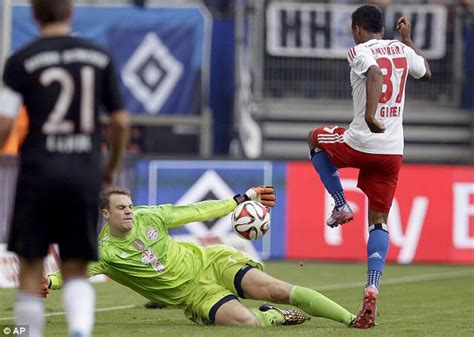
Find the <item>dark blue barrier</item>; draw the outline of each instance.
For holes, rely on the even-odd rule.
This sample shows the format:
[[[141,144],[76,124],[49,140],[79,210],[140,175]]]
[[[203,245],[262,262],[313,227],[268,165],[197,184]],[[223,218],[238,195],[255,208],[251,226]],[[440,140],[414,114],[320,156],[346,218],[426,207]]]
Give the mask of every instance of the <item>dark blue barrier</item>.
[[[234,37],[235,31],[234,21],[227,19],[216,19],[213,24],[211,59],[210,103],[210,106],[213,113],[214,121],[214,155],[227,154],[229,151],[230,135],[232,134],[232,115],[235,89],[234,72],[235,65],[234,61],[235,51],[235,41]]]
[[[464,67],[464,80],[462,102],[462,108],[467,109],[473,109],[474,107],[474,47],[474,25],[472,24],[464,27]]]

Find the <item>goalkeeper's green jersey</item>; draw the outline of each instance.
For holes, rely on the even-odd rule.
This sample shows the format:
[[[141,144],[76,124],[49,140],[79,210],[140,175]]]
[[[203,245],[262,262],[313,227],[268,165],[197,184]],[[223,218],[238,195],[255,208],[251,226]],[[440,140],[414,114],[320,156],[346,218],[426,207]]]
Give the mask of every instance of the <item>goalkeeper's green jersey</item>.
[[[170,306],[183,306],[205,264],[205,256],[203,248],[195,244],[175,241],[168,233],[168,228],[176,227],[189,223],[203,221],[224,216],[236,208],[236,202],[232,199],[205,201],[194,204],[182,206],[170,205],[148,206],[135,206],[133,212],[133,227],[124,239],[110,235],[108,223],[99,234],[99,260],[89,265],[89,275],[105,274],[115,281],[130,288],[151,300]],[[52,276],[52,288],[59,288],[62,282],[58,272]]]

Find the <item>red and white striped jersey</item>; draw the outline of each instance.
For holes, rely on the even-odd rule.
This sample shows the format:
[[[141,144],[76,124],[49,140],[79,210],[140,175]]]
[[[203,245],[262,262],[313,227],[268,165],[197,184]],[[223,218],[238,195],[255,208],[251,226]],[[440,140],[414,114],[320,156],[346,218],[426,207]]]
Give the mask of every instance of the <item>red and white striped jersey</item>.
[[[403,154],[404,142],[402,122],[405,97],[405,86],[408,74],[417,79],[425,76],[426,70],[423,57],[415,53],[415,51],[398,40],[381,40],[373,39],[349,49],[347,57],[351,68],[350,74],[353,100],[354,118],[344,135],[345,142],[353,148],[362,152],[378,154]],[[365,122],[366,96],[366,73],[372,65],[378,66],[383,73],[383,82],[382,93],[377,107],[376,118],[384,124],[386,128],[385,132],[380,134],[372,133]]]

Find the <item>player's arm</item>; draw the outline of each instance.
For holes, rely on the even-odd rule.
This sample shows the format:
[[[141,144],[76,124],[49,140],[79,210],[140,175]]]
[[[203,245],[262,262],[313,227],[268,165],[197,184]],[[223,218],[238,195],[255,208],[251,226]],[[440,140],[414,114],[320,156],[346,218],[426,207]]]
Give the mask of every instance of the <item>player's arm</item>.
[[[181,206],[171,205],[163,205],[164,221],[169,228],[181,226],[188,223],[206,221],[208,220],[225,216],[235,209],[237,205],[245,201],[252,200],[257,201],[268,207],[274,207],[276,198],[273,186],[261,186],[251,188],[243,194],[238,194],[232,198],[221,200],[208,200],[188,205]]]
[[[430,80],[432,75],[429,65],[426,59],[422,54],[420,50],[416,47],[411,38],[411,22],[405,17],[403,16],[398,19],[397,24],[397,28],[399,31],[401,37],[401,41],[406,45],[413,49],[415,53],[423,58],[425,69],[425,74],[419,79],[424,80]]]
[[[60,269],[56,272],[43,277],[43,296],[46,297],[50,289],[54,290],[61,289],[63,285],[63,280],[62,275]],[[106,269],[101,261],[90,262],[87,267],[87,273],[88,277],[101,274],[106,274]]]
[[[236,208],[237,204],[233,198],[220,200],[207,200],[192,204],[184,205],[173,205],[169,204],[160,206],[163,217],[163,221],[168,228],[173,228],[194,222],[200,222],[222,217],[228,214]]]
[[[366,99],[365,120],[371,132],[376,133],[383,133],[385,130],[385,126],[380,122],[376,119],[375,115],[382,91],[383,81],[383,76],[382,72],[378,66],[372,65],[368,70],[366,74],[367,79],[366,84]]]
[[[378,133],[382,133],[386,130],[383,124],[376,120],[375,115],[382,90],[383,79],[382,79],[383,75],[370,49],[364,46],[359,45],[350,49],[347,55],[347,59],[351,68],[355,75],[361,78],[366,78],[366,97],[365,120],[371,132]]]

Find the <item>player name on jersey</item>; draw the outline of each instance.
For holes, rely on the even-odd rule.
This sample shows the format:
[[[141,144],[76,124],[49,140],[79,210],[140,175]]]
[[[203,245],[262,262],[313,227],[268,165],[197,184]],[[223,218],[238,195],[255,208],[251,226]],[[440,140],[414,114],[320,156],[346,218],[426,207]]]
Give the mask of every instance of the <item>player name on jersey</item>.
[[[393,105],[385,106],[385,105],[380,107],[380,117],[399,117],[400,115],[401,109],[399,105],[391,106]]]
[[[25,60],[24,65],[27,72],[31,73],[41,68],[48,67],[60,64],[81,63],[90,64],[102,69],[103,69],[108,65],[109,57],[105,54],[95,50],[79,48],[74,49],[63,50],[61,53],[57,51],[47,51],[39,53]]]
[[[403,53],[403,49],[398,46],[385,46],[387,47],[383,47],[371,48],[371,49],[374,55],[402,55]]]
[[[92,142],[90,134],[73,134],[71,135],[48,135],[46,139],[46,148],[49,152],[66,153],[81,153],[90,152],[92,149]]]

